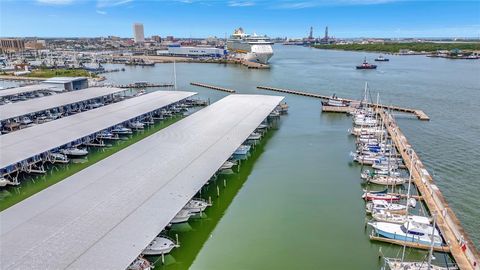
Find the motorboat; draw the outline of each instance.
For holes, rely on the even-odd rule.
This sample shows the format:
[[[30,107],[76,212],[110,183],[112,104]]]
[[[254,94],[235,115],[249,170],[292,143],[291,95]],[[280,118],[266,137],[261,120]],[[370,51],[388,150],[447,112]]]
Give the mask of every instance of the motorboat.
[[[393,203],[383,200],[372,200],[366,204],[366,212],[368,213],[372,213],[375,211],[381,211],[379,210],[387,211],[393,213],[397,213],[402,214],[400,213],[405,213],[407,207],[404,205]]]
[[[133,133],[131,129],[129,128],[127,128],[122,126],[118,126],[116,127],[112,130],[110,131],[114,134],[124,135],[128,135]]]
[[[113,133],[106,131],[102,131],[101,133],[97,135],[97,139],[106,140],[111,140],[116,139],[115,135]]]
[[[429,224],[431,223],[431,219],[427,217],[415,215],[409,215],[392,213],[387,211],[381,210],[377,210],[379,211],[374,211],[372,212],[372,216],[376,221],[394,223],[399,224],[403,224],[407,221],[412,221],[420,223]]]
[[[26,125],[24,126],[28,125],[33,124],[33,122],[30,118],[25,116],[26,117],[22,117],[19,122],[22,125]]]
[[[370,222],[368,223],[374,230],[376,234],[387,238],[392,239],[421,244],[428,245],[432,244],[432,237],[433,239],[433,246],[443,246],[443,240],[438,231],[438,230],[431,225],[417,222],[413,221],[408,221],[403,224],[399,224],[384,222],[376,222]]]
[[[10,182],[10,181],[3,177],[0,177],[0,187],[4,187],[12,182]]]
[[[74,147],[70,147],[72,148],[68,148],[60,150],[60,154],[61,153],[68,156],[76,157],[80,157],[88,155],[88,151],[85,149],[81,149]]]
[[[386,58],[382,55],[381,55],[373,60],[376,60],[374,61],[381,62],[388,62],[389,60],[390,59]]]
[[[341,107],[346,107],[350,106],[350,102],[346,100],[339,98],[338,98],[334,93],[330,99],[329,97],[327,101],[323,101],[321,102],[323,106]]]
[[[170,222],[172,224],[174,224],[186,222],[188,221],[191,215],[190,211],[182,209],[176,215]]]
[[[276,110],[272,111],[269,115],[269,117],[280,117],[280,113]]]
[[[196,214],[202,212],[209,206],[212,206],[208,202],[202,199],[191,199],[183,208],[183,209],[188,211],[192,214]]]
[[[149,261],[144,258],[138,257],[140,258],[136,258],[128,267],[127,270],[151,270],[152,268],[152,267]]]
[[[229,161],[225,161],[223,165],[219,168],[220,172],[222,170],[226,170],[230,169],[235,165],[237,165],[233,162]]]
[[[170,253],[173,249],[173,248],[178,247],[173,240],[165,236],[158,236],[143,250],[142,254],[145,255],[159,255],[166,254]]]
[[[241,146],[237,148],[237,150],[232,154],[237,155],[247,155],[249,151],[251,148],[251,146],[247,145],[241,145]]]
[[[401,177],[376,175],[366,180],[370,183],[373,183],[379,185],[385,185],[389,186],[396,185],[402,185],[408,181],[407,179]]]
[[[260,133],[257,133],[255,132],[251,134],[250,135],[247,139],[248,140],[260,140],[262,136]]]
[[[67,155],[60,153],[50,153],[51,162],[54,163],[63,163],[65,164],[69,162]]]
[[[144,123],[143,123],[139,121],[137,121],[129,123],[129,126],[133,129],[144,129]]]

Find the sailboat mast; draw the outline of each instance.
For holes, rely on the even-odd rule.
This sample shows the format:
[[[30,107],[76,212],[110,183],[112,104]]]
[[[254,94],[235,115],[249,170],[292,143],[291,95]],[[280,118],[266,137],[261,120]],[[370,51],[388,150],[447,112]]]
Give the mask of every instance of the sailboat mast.
[[[432,268],[431,267],[431,263],[433,255],[433,251],[435,235],[436,217],[436,216],[434,213],[432,216],[433,220],[432,231],[431,240],[431,244],[429,252],[428,261],[428,269]]]
[[[173,63],[174,75],[174,90],[177,90],[177,85],[176,70],[176,62],[174,59]]]

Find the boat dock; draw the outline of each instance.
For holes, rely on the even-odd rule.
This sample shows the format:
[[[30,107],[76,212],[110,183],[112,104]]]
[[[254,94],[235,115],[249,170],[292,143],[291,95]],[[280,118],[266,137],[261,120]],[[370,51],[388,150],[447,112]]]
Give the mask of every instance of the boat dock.
[[[126,90],[118,88],[106,87],[93,87],[89,88],[38,98],[16,103],[8,104],[0,106],[0,121],[2,124],[10,120],[24,116],[30,116],[30,115],[48,111],[54,109],[59,109],[62,111],[68,111],[72,105],[79,105],[83,107],[94,101],[99,99],[104,100],[113,100],[114,94],[118,94]]]
[[[170,91],[159,91],[147,94],[63,118],[1,136],[0,154],[0,176],[6,176],[13,180],[11,184],[19,184],[16,180],[16,176],[20,172],[27,172],[38,164],[43,164],[51,159],[51,153],[57,151],[62,148],[66,148],[96,141],[99,134],[104,130],[108,131],[114,128],[116,125],[125,124],[131,121],[139,121],[152,118],[154,113],[163,108],[182,101],[196,94],[192,92]]]
[[[135,83],[123,85],[116,85],[113,87],[124,88],[136,88],[134,89],[143,88],[162,87],[173,87],[174,85],[170,83],[165,83],[161,84],[155,83],[145,83],[141,82],[143,83]]]
[[[413,181],[417,188],[431,214],[435,214],[438,228],[447,244],[450,252],[453,256],[457,264],[460,269],[469,269],[480,270],[480,255],[476,248],[453,211],[448,204],[440,190],[407,139],[398,126],[395,120],[391,114],[386,113],[384,109],[377,108],[377,112],[381,118],[392,140],[403,159],[409,171],[413,167],[411,172]]]
[[[431,119],[421,110],[388,105],[370,103],[366,103],[369,105],[400,112],[413,114],[420,120],[427,121]],[[277,87],[257,86],[258,89],[274,91],[278,92],[291,94],[304,96],[309,97],[318,98],[323,100],[327,100],[331,98],[331,96],[322,95],[314,93],[296,90],[276,88]],[[339,108],[330,108],[331,106],[325,106],[329,108],[324,109],[324,111],[329,112],[344,112],[353,111],[355,108],[355,106]],[[344,98],[339,98],[339,99],[355,104],[360,104],[359,100],[348,99]]]
[[[235,93],[235,90],[230,89],[217,86],[209,85],[201,83],[195,82],[191,82],[190,84],[195,86],[207,88],[220,91],[231,93]]]
[[[221,100],[85,169],[5,210],[0,212],[2,248],[0,259],[3,268],[16,269],[119,269],[126,269],[148,245],[217,171],[282,101],[283,97],[256,95],[229,95]]]

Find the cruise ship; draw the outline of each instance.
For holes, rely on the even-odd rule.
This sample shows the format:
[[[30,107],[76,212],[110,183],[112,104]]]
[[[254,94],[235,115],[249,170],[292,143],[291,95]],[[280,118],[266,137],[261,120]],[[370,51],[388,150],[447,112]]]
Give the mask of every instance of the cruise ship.
[[[273,51],[272,46],[273,44],[268,37],[264,36],[259,36],[255,34],[251,35],[246,34],[242,28],[237,28],[233,34],[227,42],[227,48],[231,53],[236,54],[238,58],[243,58],[244,60],[266,64],[273,55]]]

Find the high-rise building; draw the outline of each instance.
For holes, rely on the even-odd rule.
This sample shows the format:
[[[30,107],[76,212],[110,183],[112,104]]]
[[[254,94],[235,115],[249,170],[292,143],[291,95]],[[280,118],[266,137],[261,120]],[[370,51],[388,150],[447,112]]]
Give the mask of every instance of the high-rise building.
[[[157,35],[153,35],[151,38],[152,40],[158,43],[161,43],[161,37]]]
[[[133,29],[134,39],[135,43],[142,43],[145,41],[144,34],[144,28],[143,24],[139,23],[134,23],[133,25]]]

